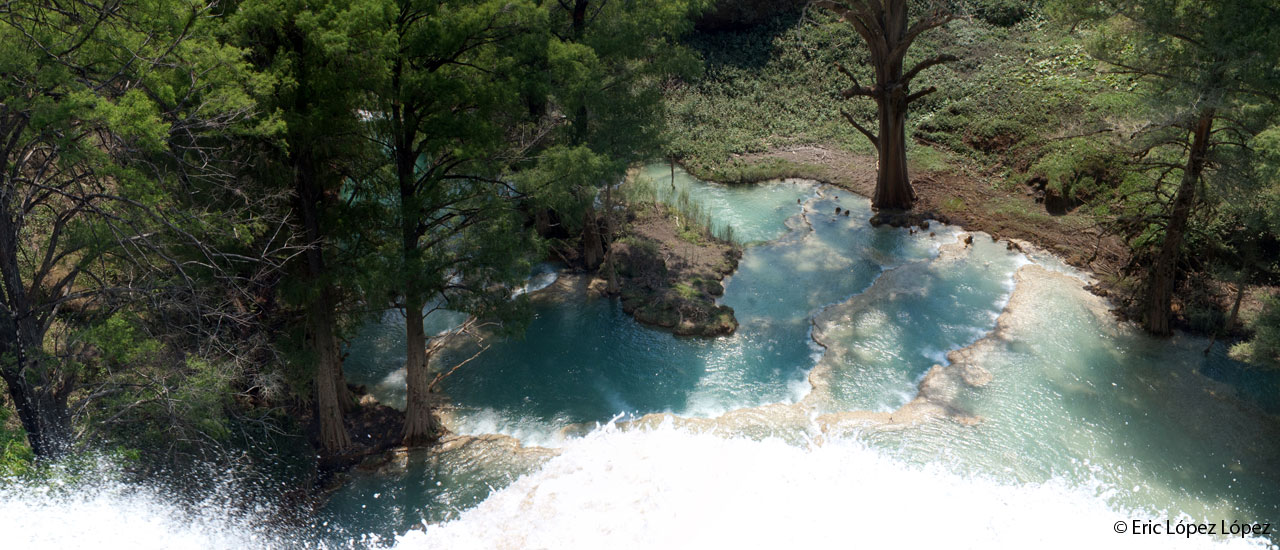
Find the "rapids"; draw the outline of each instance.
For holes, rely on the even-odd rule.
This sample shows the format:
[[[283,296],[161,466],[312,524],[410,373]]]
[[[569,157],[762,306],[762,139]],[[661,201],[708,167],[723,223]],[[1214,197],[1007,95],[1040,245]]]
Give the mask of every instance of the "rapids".
[[[18,547],[63,548],[79,543],[136,548],[356,547],[389,545],[399,548],[572,548],[985,547],[1266,548],[1276,538],[1117,534],[1116,524],[1280,523],[1280,437],[1275,382],[1258,378],[1197,338],[1155,341],[1112,319],[1105,302],[1082,289],[1089,277],[1025,245],[1026,254],[978,233],[967,246],[961,229],[937,224],[923,231],[869,227],[869,201],[840,189],[801,180],[731,187],[697,181],[678,169],[673,182],[665,164],[641,171],[671,197],[683,190],[749,245],[722,298],[742,324],[730,338],[680,339],[635,323],[613,300],[586,298],[583,278],[542,266],[527,286],[537,314],[523,337],[492,341],[492,348],[447,381],[451,435],[438,450],[396,454],[376,472],[354,472],[308,529],[283,534],[212,504],[179,504],[170,494],[107,480],[76,481],[63,488],[15,480],[0,490],[0,529],[42,533]],[[366,384],[382,402],[403,407],[403,319],[393,313],[364,328],[348,350],[348,380]],[[439,311],[427,319],[429,331],[443,331],[459,321],[457,315]]]

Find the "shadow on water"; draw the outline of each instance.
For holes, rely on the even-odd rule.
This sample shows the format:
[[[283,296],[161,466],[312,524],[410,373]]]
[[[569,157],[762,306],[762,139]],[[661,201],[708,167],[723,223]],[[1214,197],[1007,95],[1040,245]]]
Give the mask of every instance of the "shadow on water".
[[[344,547],[348,541],[359,540],[370,546],[390,540],[409,529],[456,518],[458,514],[484,500],[497,487],[504,487],[520,476],[533,471],[549,457],[548,453],[513,453],[499,443],[481,439],[453,443],[438,452],[417,451],[394,455],[379,469],[380,475],[355,475],[329,500],[318,522],[329,528],[326,536],[335,547]],[[344,526],[359,526],[354,533],[344,531]]]
[[[522,338],[490,342],[491,347],[447,381],[447,391],[463,416],[470,417],[475,429],[492,428],[505,434],[521,426],[502,426],[502,422],[520,422],[524,419],[557,419],[556,424],[605,421],[615,415],[684,409],[707,368],[699,352],[710,346],[708,341],[676,338],[671,334],[642,327],[623,312],[616,299],[575,299],[538,305],[533,321]],[[450,364],[471,354],[470,346],[442,358],[441,364]],[[487,411],[493,418],[482,417]]]

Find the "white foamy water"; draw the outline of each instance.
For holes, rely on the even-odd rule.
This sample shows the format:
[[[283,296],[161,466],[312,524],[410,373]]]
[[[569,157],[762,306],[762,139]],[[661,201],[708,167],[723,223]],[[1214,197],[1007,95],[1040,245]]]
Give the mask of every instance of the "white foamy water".
[[[610,425],[567,443],[557,456],[451,521],[397,537],[395,548],[503,549],[756,548],[1171,548],[1277,548],[1264,539],[1203,536],[1116,534],[1115,523],[1180,521],[1156,511],[1124,509],[1109,502],[1120,490],[1096,482],[1082,484],[1053,479],[1046,483],[1016,484],[955,474],[938,465],[922,466],[906,463],[849,438],[797,446],[773,439],[755,440],[689,432],[666,424],[650,430],[621,430]],[[232,515],[228,501],[181,507],[159,492],[117,482],[83,482],[71,488],[9,481],[0,492],[0,527],[7,548],[34,549],[102,548],[141,549],[245,549],[380,546],[378,537],[349,533],[337,539],[321,525],[313,532],[286,536],[261,523],[261,514]]]
[[[35,484],[0,480],[0,536],[6,549],[129,549],[200,550],[262,548],[282,548],[291,546],[257,523],[252,514],[247,517],[234,517],[225,502],[180,506],[160,492],[132,484],[88,478],[64,487],[58,482]]]
[[[1102,548],[1268,548],[1262,539],[1116,534],[1115,523],[1166,519],[1157,512],[1123,510],[1108,503],[1113,490],[1099,485],[1073,485],[1056,480],[1041,484],[1007,484],[983,478],[958,476],[938,466],[911,466],[849,439],[797,447],[778,440],[754,440],[693,433],[665,425],[654,430],[621,431],[609,426],[565,445],[561,454],[452,521],[402,535],[396,548],[564,548],[569,549],[686,548]]]

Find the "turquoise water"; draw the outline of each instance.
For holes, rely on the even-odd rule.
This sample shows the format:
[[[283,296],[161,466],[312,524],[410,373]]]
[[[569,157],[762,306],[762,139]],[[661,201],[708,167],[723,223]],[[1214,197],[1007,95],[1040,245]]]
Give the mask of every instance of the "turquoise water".
[[[950,463],[964,473],[995,472],[1020,482],[1043,482],[1056,478],[1089,480],[1114,492],[1114,502],[1171,517],[1182,513],[1194,518],[1280,518],[1280,424],[1234,387],[1208,380],[1200,371],[1232,363],[1220,354],[1203,356],[1204,342],[1197,339],[1152,340],[1127,327],[1117,327],[1107,313],[1091,310],[1082,304],[1077,289],[1057,284],[1039,285],[1033,306],[1014,318],[1004,337],[970,359],[992,373],[993,382],[981,388],[964,388],[953,400],[958,409],[983,420],[973,428],[952,423],[932,423],[925,430],[867,433],[868,441],[898,449],[916,460],[936,453],[943,440]]]
[[[522,337],[490,342],[491,347],[447,382],[444,389],[454,402],[452,429],[465,434],[499,433],[514,436],[529,444],[555,445],[561,440],[560,429],[571,424],[600,423],[658,412],[709,418],[737,408],[796,401],[809,391],[806,376],[820,350],[808,336],[811,317],[824,307],[864,291],[884,271],[909,262],[921,263],[937,255],[939,244],[955,239],[954,228],[932,235],[890,228],[872,228],[865,222],[871,213],[867,202],[847,195],[841,203],[838,189],[801,182],[778,182],[755,186],[730,186],[701,183],[678,170],[676,187],[711,205],[715,223],[731,224],[744,240],[760,239],[746,250],[738,270],[727,282],[723,304],[733,307],[741,328],[731,337],[711,339],[682,338],[635,323],[613,299],[589,298],[566,282],[536,295],[534,319]],[[347,370],[349,380],[369,385],[382,402],[403,407],[403,319],[394,313],[366,328],[351,347]],[[998,280],[981,299],[991,308],[1007,291]],[[459,320],[456,316],[438,315],[427,318],[436,333]],[[469,357],[476,349],[470,346],[442,358],[441,365]],[[900,394],[912,391],[914,374],[898,378]],[[835,217],[836,206],[851,208],[857,215]],[[964,335],[983,332],[979,327],[966,327]],[[966,311],[951,315],[960,324]]]
[[[375,471],[354,471],[307,531],[287,535],[207,509],[175,524],[163,495],[135,497],[114,485],[70,492],[73,498],[0,493],[1,528],[16,517],[43,525],[78,524],[32,546],[56,547],[87,539],[79,525],[106,527],[126,516],[161,547],[374,546],[472,548],[779,548],[917,547],[1172,548],[1268,547],[1273,539],[1118,534],[1117,521],[1280,522],[1280,422],[1276,421],[1278,380],[1226,358],[1220,346],[1204,356],[1206,342],[1192,338],[1153,340],[1114,320],[1101,300],[1083,291],[1084,277],[1045,254],[1022,254],[979,233],[967,247],[958,228],[938,225],[923,231],[870,227],[868,202],[835,188],[797,180],[742,187],[701,183],[677,169],[674,183],[749,246],[721,301],[734,308],[741,325],[736,335],[712,339],[679,338],[635,323],[613,300],[587,297],[583,279],[542,266],[529,282],[535,316],[523,337],[487,340],[493,346],[447,381],[444,389],[452,403],[445,420],[455,432],[440,449],[395,456]],[[391,312],[364,327],[348,347],[347,376],[393,406],[403,406],[403,317]],[[426,320],[433,334],[462,321],[455,313],[437,312]],[[667,165],[650,165],[641,175],[671,186]]]

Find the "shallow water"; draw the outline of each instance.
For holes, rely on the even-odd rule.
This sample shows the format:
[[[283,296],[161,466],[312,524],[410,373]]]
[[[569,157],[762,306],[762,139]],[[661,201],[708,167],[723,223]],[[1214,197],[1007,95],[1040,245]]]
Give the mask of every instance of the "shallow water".
[[[803,181],[739,187],[701,183],[677,169],[675,183],[749,244],[737,273],[727,281],[723,303],[734,308],[742,327],[730,338],[683,339],[635,323],[612,299],[586,299],[579,280],[542,269],[530,278],[536,315],[524,337],[491,341],[491,348],[449,380],[445,389],[455,405],[447,420],[457,433],[440,450],[397,456],[379,473],[354,473],[309,531],[280,538],[230,518],[194,516],[192,532],[164,519],[165,496],[106,493],[156,526],[214,547],[301,545],[479,548],[834,547],[1002,547],[1265,547],[1272,539],[1116,534],[1115,522],[1149,521],[1280,522],[1280,431],[1275,415],[1276,382],[1226,358],[1219,348],[1205,357],[1198,339],[1153,340],[1115,322],[1074,271],[1047,255],[1017,253],[979,233],[967,247],[955,227],[936,226],[924,231],[869,227],[869,203],[840,190]],[[348,350],[347,374],[389,404],[403,404],[403,318],[392,313],[364,328]],[[0,492],[0,527],[17,515],[52,522],[81,510],[96,517],[112,506]],[[461,319],[439,311],[427,321],[437,333]],[[641,173],[661,183],[670,174],[666,165],[652,165]]]

